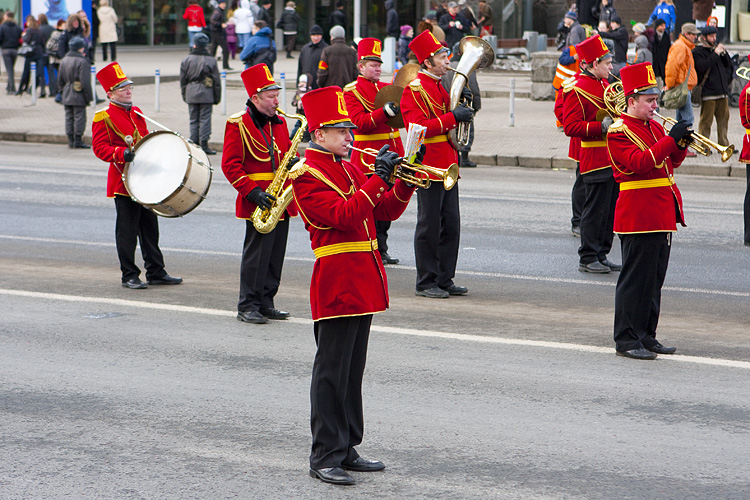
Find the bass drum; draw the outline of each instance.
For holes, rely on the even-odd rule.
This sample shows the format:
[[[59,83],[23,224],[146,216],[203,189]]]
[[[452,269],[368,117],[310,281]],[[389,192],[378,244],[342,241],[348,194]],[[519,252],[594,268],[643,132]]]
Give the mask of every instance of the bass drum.
[[[149,134],[135,146],[135,159],[124,166],[123,181],[132,199],[161,216],[170,218],[183,216],[197,207],[206,197],[212,178],[212,169],[208,158],[202,149],[172,131],[158,131]]]

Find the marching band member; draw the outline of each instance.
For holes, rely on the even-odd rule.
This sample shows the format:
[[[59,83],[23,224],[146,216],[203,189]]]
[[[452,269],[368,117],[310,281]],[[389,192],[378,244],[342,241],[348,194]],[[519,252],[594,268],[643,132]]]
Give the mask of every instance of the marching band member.
[[[122,177],[125,164],[134,160],[136,154],[130,150],[125,139],[130,135],[133,146],[148,134],[147,125],[138,108],[132,104],[133,82],[129,80],[117,62],[113,62],[97,73],[98,80],[105,90],[110,101],[108,108],[96,112],[92,126],[92,146],[95,157],[109,163],[107,197],[114,198],[116,210],[116,244],[122,275],[122,286],[131,289],[145,289],[149,285],[172,285],[182,283],[182,278],[169,276],[164,268],[164,259],[158,245],[159,237],[158,219],[155,213],[131,199]],[[139,241],[146,269],[147,284],[140,280],[140,270],[135,262],[136,245]]]
[[[741,91],[739,99],[739,106],[741,123],[746,130],[746,133],[743,138],[743,144],[739,161],[746,164],[746,168],[747,186],[744,201],[744,246],[750,246],[750,101],[747,94],[750,93],[750,81]]]
[[[404,153],[399,131],[389,126],[387,120],[399,114],[399,105],[393,102],[388,102],[381,108],[375,108],[374,101],[379,90],[389,85],[379,81],[381,73],[381,41],[374,38],[364,38],[357,44],[358,60],[357,66],[360,74],[357,79],[343,88],[345,101],[350,118],[357,128],[357,133],[354,134],[354,146],[360,149],[373,149],[377,151],[384,145],[388,144],[391,151],[395,152],[401,157]],[[387,232],[390,227],[390,221],[376,221],[378,248],[384,264],[397,264],[399,260],[388,255]],[[353,149],[350,162],[357,166],[368,176],[371,172],[367,164],[372,164],[372,159],[367,160],[362,158],[363,154]]]
[[[395,220],[404,212],[414,189],[399,179],[390,188],[389,179],[400,159],[384,145],[375,159],[375,173],[368,179],[357,166],[342,160],[348,153],[353,125],[348,116],[343,93],[339,87],[326,87],[308,92],[302,98],[312,139],[303,160],[290,174],[300,214],[310,235],[311,245],[316,257],[311,280],[310,299],[317,348],[311,382],[311,415],[312,449],[310,457],[310,476],[335,484],[354,484],[354,480],[346,471],[377,471],[386,468],[381,461],[363,459],[354,448],[362,442],[364,426],[361,387],[372,315],[388,308],[388,294],[386,273],[377,250],[375,220]]]
[[[408,45],[422,66],[418,76],[405,90],[401,100],[401,110],[405,124],[416,123],[427,128],[424,142],[427,146],[424,161],[426,165],[444,169],[457,162],[457,151],[449,142],[447,133],[456,127],[459,122],[469,123],[473,117],[473,110],[463,104],[450,111],[450,96],[441,84],[441,78],[449,69],[449,50],[438,42],[431,32],[423,31]],[[416,295],[431,298],[447,298],[451,295],[463,295],[468,292],[468,288],[455,285],[453,281],[459,249],[460,231],[460,218],[458,184],[452,190],[446,190],[441,182],[431,183],[430,188],[418,190],[418,219],[415,234],[415,257],[417,270]],[[471,93],[468,89],[463,89],[470,97]],[[436,176],[430,175],[431,179],[436,180]]]
[[[279,287],[286,248],[290,215],[296,215],[295,203],[291,203],[275,228],[265,235],[256,230],[251,219],[256,207],[267,209],[272,207],[275,197],[265,192],[274,178],[282,160],[291,145],[285,120],[275,112],[279,104],[279,87],[265,64],[258,64],[243,71],[241,76],[249,97],[245,110],[230,116],[226,124],[222,160],[222,170],[226,178],[238,192],[236,203],[236,218],[245,219],[246,228],[240,272],[240,288],[237,319],[246,323],[265,324],[269,319],[282,320],[289,318],[289,313],[275,308],[274,299]]]
[[[612,67],[612,56],[601,38],[597,34],[576,45],[576,52],[581,63],[581,72],[574,85],[564,87],[564,92],[572,94],[564,98],[563,126],[566,136],[580,138],[580,172],[585,188],[585,199],[581,215],[579,257],[579,272],[606,273],[620,270],[621,266],[608,260],[607,255],[611,249],[614,235],[612,230],[615,204],[617,199],[617,186],[614,180],[604,137],[613,119],[605,114],[606,109],[603,98],[608,76]]]
[[[571,192],[572,211],[571,224],[571,232],[573,236],[580,237],[580,223],[582,210],[585,200],[585,187],[582,180],[580,170],[580,139],[577,137],[569,137],[569,158],[576,162],[575,179]],[[572,93],[563,91],[563,87],[568,87],[575,84],[576,78],[580,76],[580,72],[576,71],[575,75],[565,80],[560,84],[560,88],[556,93],[554,105],[554,111],[557,122],[561,124],[564,119],[564,101],[566,96]]]
[[[654,359],[659,354],[673,354],[677,348],[664,346],[655,338],[660,310],[661,289],[667,270],[672,238],[677,222],[685,226],[681,194],[673,179],[674,169],[680,166],[686,155],[687,141],[690,137],[689,123],[682,121],[675,123],[667,136],[661,125],[653,119],[659,92],[651,63],[642,63],[621,68],[622,83],[628,109],[609,129],[606,142],[614,168],[614,175],[620,186],[620,194],[616,205],[614,228],[621,242],[623,265],[616,287],[615,302],[614,337],[617,355],[638,359]]]

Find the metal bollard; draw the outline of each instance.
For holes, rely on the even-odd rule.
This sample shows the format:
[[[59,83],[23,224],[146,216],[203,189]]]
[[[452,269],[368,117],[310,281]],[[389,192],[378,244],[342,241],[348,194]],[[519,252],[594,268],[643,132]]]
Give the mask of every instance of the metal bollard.
[[[516,81],[515,78],[512,78],[511,81],[510,99],[509,110],[509,126],[514,128],[515,122],[514,110],[515,90],[515,85]]]
[[[285,73],[281,71],[280,75],[281,87],[281,97],[280,102],[281,106],[280,106],[282,111],[286,112],[286,92]]]
[[[31,77],[31,93],[32,99],[31,104],[36,105],[37,96],[36,93],[36,86],[37,80],[36,76],[37,72],[36,62],[32,62],[30,66],[31,70],[30,72],[31,74],[30,79]]]
[[[96,105],[97,107],[96,100],[96,66],[92,65],[90,68],[91,87],[93,95],[93,98],[91,104],[93,113],[96,113]],[[60,93],[63,89],[58,89]]]
[[[158,112],[160,111],[160,69],[156,69],[155,72],[155,111]]]
[[[226,93],[227,85],[227,72],[222,70],[221,75],[221,92],[222,98],[221,102],[222,106],[222,115],[227,115],[227,97]]]

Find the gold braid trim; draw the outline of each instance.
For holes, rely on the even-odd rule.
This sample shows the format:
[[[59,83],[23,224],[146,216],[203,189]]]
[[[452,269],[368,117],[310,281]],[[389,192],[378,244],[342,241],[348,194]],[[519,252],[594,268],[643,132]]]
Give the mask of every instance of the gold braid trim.
[[[259,162],[271,162],[271,156],[268,147],[260,143],[251,135],[250,131],[243,121],[241,119],[234,122],[238,124],[238,126],[242,140],[246,150]],[[262,154],[268,154],[268,156],[264,158],[255,154],[253,146]],[[280,152],[274,137],[273,146],[274,152]],[[244,160],[244,150],[243,152],[243,162]]]
[[[344,192],[324,175],[323,173],[316,169],[308,166],[306,166],[305,171],[328,186],[335,191],[346,200],[348,195],[353,195],[355,191],[352,184],[348,192]]]
[[[354,95],[363,105],[368,112],[372,112],[374,109],[374,102],[370,102],[355,89],[352,91]]]
[[[290,180],[295,180],[300,176],[307,172],[308,167],[303,159],[296,164],[289,172],[288,176]]]

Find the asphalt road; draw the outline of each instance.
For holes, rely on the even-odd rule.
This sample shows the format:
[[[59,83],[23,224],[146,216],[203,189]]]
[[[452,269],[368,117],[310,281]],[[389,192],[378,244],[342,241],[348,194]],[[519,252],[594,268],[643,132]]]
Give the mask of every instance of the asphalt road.
[[[234,320],[244,223],[233,218],[234,192],[218,168],[207,201],[183,219],[160,219],[162,247],[170,274],[185,277],[184,285],[135,291],[121,288],[114,244],[114,206],[105,196],[106,167],[89,153],[50,145],[0,143],[0,450],[0,499],[428,498],[589,499],[703,498],[742,499],[750,497],[750,398],[747,393],[750,358],[747,312],[750,299],[750,250],[741,245],[743,179],[679,177],[689,226],[676,234],[663,298],[659,337],[665,345],[676,345],[680,355],[643,363],[615,357],[611,336],[615,275],[591,276],[577,272],[577,240],[568,234],[571,172],[496,167],[465,170],[461,181],[462,241],[456,283],[470,287],[470,295],[437,301],[415,297],[412,241],[416,203],[392,227],[390,247],[403,264],[388,267],[392,309],[374,318],[364,390],[367,428],[361,454],[387,462],[385,473],[355,475],[360,483],[351,489],[325,485],[306,476],[309,441],[309,379],[314,350],[307,292],[313,257],[301,221],[293,221],[278,306],[293,313],[292,320],[254,327]]]

